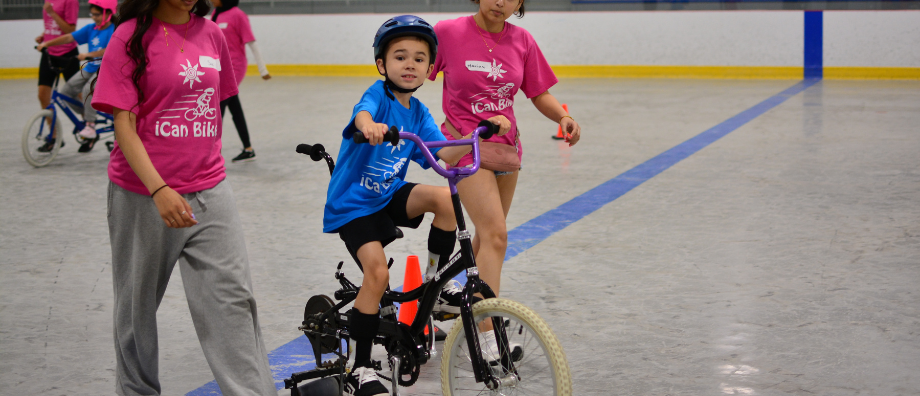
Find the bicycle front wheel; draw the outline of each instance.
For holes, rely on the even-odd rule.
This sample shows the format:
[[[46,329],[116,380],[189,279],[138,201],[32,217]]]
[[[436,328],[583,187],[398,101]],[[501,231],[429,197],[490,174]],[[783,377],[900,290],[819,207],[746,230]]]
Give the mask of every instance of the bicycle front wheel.
[[[50,126],[53,115],[52,111],[47,109],[41,111],[34,115],[30,121],[26,124],[23,132],[21,144],[24,157],[28,163],[35,167],[42,167],[49,164],[57,155],[61,147],[63,139],[59,120],[58,119],[53,128]]]
[[[479,323],[486,319],[497,318],[499,323],[505,323],[504,331],[508,339],[507,351],[511,351],[514,367],[518,374],[518,380],[502,384],[496,389],[490,389],[483,383],[476,382],[472,367],[471,356],[461,319],[456,321],[445,341],[441,364],[442,394],[451,396],[470,395],[562,395],[567,396],[572,394],[572,382],[567,361],[563,350],[557,339],[543,319],[530,309],[519,303],[507,299],[493,298],[481,301],[473,306],[474,323]],[[501,378],[510,376],[499,362],[499,358],[483,343],[483,356],[497,377]],[[477,327],[476,332],[482,333]]]

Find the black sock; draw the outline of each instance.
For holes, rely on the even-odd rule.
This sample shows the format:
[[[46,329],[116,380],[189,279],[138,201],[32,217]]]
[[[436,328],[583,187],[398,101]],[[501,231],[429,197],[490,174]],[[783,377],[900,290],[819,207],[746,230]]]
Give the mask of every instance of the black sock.
[[[432,225],[429,233],[428,242],[429,257],[426,272],[426,281],[434,277],[435,274],[448,263],[453,252],[456,240],[456,230],[446,231],[440,229]]]
[[[349,328],[349,332],[356,345],[354,365],[353,368],[360,367],[370,367],[371,357],[371,352],[373,344],[373,340],[377,333],[380,321],[379,314],[366,314],[362,313],[353,307],[350,311],[351,316]]]

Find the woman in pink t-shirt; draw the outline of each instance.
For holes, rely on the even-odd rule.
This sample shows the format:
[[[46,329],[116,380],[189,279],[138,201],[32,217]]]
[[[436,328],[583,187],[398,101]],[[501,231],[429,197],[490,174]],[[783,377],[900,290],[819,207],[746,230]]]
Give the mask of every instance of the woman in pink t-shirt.
[[[225,180],[224,162],[221,153],[221,121],[218,102],[237,93],[237,85],[224,36],[212,21],[202,18],[211,8],[205,0],[126,0],[119,8],[117,26],[100,65],[92,103],[95,109],[113,114],[116,140],[109,163],[108,213],[115,298],[114,329],[116,352],[116,386],[118,395],[159,394],[156,312],[172,271],[178,261],[189,307],[201,347],[223,394],[275,395],[276,392],[258,322],[242,228],[231,188]]]
[[[74,32],[78,18],[79,8],[78,0],[47,0],[43,7],[43,17],[44,29],[41,35],[35,38],[36,43],[40,44]],[[70,58],[75,58],[78,54],[77,43],[69,43],[49,48],[41,57],[39,67],[38,98],[43,109],[50,105],[52,86],[57,75],[50,63],[49,55]],[[79,62],[75,61],[64,65],[54,65],[63,67],[63,73],[66,81],[79,71]]]
[[[217,23],[226,38],[231,57],[231,61],[238,85],[244,80],[248,65],[244,45],[248,45],[254,57],[263,80],[269,80],[271,77],[262,58],[250,25],[248,17],[242,10],[237,7],[239,0],[212,0],[211,3],[216,7],[211,20]],[[222,117],[228,106],[243,146],[243,151],[231,160],[234,162],[255,160],[256,155],[250,141],[248,129],[242,107],[238,95],[233,95],[220,103]]]
[[[522,149],[512,105],[516,92],[521,89],[540,112],[553,121],[558,122],[567,133],[566,140],[573,146],[580,138],[580,127],[548,90],[558,81],[533,38],[526,30],[506,22],[512,15],[524,16],[524,0],[471,0],[479,6],[478,12],[472,16],[438,22],[435,28],[440,48],[431,77],[433,81],[438,72],[444,73],[443,110],[447,118],[441,130],[449,140],[470,132],[481,120],[486,119],[511,130],[507,134],[486,140],[516,147],[518,158],[522,158]],[[502,172],[480,171],[457,184],[460,197],[476,229],[473,246],[481,277],[498,296],[500,286],[500,274],[507,247],[507,233],[505,220],[509,211],[518,178],[519,170]],[[468,155],[457,166],[465,166],[473,161]]]

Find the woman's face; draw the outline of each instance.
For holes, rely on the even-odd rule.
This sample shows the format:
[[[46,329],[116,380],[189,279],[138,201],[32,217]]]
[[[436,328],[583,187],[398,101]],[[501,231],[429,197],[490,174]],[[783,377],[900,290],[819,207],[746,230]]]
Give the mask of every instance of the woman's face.
[[[172,8],[186,12],[190,12],[197,2],[199,0],[161,0],[161,5],[165,5]]]
[[[523,0],[480,0],[479,4],[480,8],[480,13],[490,22],[503,22],[509,18],[519,9],[523,2]]]

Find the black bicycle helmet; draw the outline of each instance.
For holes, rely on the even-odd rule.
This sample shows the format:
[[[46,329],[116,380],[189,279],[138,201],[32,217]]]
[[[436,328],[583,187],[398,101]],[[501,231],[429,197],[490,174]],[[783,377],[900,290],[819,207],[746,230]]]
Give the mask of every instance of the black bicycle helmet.
[[[387,21],[378,29],[373,43],[375,60],[383,58],[386,54],[382,51],[390,41],[398,37],[409,36],[414,36],[419,37],[427,41],[431,52],[429,62],[433,64],[437,53],[437,47],[438,43],[436,35],[431,25],[421,18],[413,15],[402,15],[391,18]]]

